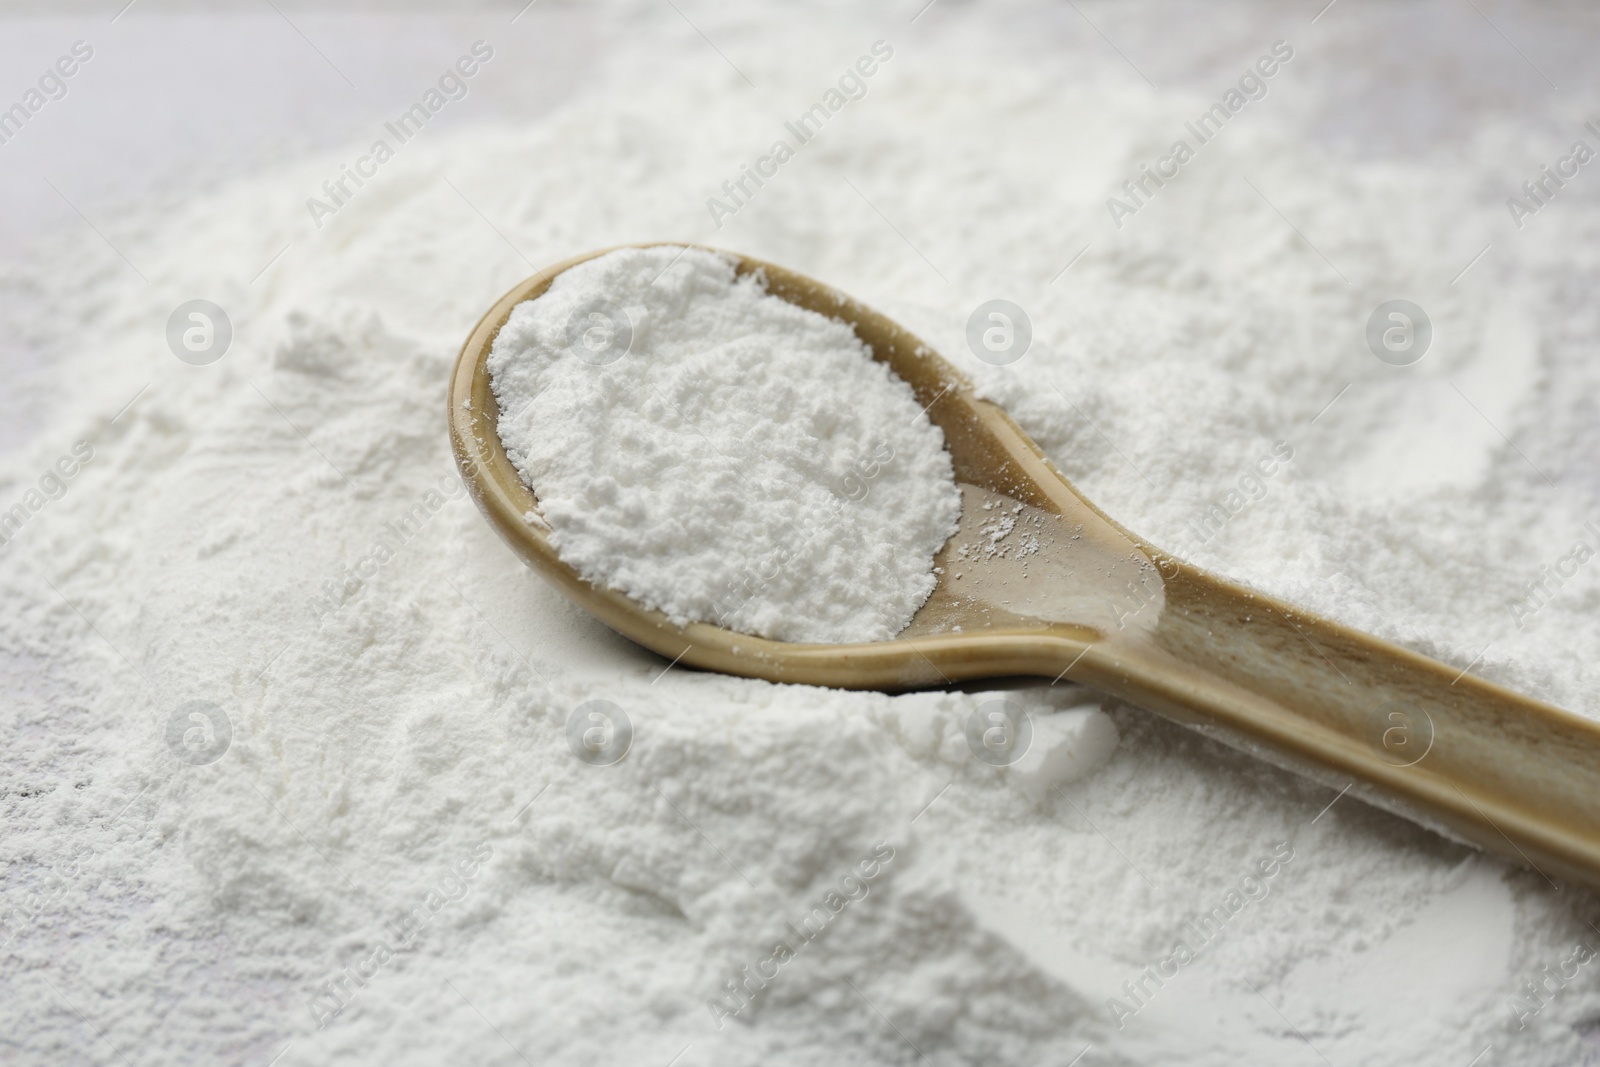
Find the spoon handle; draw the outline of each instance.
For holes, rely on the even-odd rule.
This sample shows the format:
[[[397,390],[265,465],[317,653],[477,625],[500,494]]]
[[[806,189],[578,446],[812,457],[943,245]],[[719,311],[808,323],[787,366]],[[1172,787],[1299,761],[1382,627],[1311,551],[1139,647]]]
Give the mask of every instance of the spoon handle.
[[[1165,604],[1154,628],[1093,643],[1067,674],[1180,720],[1214,728],[1219,737],[1259,754],[1263,748],[1291,767],[1411,819],[1553,876],[1600,887],[1600,724],[1523,696],[1446,665],[1198,571],[1182,568],[1164,583]]]
[[[775,296],[845,322],[914,391],[923,411],[943,431],[964,503],[960,529],[938,558],[939,584],[907,628],[892,640],[859,645],[793,644],[732,632],[703,622],[679,626],[614,590],[591,585],[560,559],[538,520],[538,503],[504,452],[495,425],[498,413],[486,364],[495,335],[518,303],[541,296],[555,275],[599,252],[562,262],[517,285],[484,315],[464,345],[450,386],[449,415],[454,452],[473,494],[506,541],[588,612],[674,663],[795,684],[901,689],[1016,674],[1063,675],[1204,728],[1216,736],[1436,829],[1535,868],[1547,878],[1567,877],[1600,891],[1600,725],[1182,565],[1113,521],[1082,496],[1000,407],[978,397],[964,377],[903,328],[831,288],[771,264],[736,256],[741,273],[759,272]]]

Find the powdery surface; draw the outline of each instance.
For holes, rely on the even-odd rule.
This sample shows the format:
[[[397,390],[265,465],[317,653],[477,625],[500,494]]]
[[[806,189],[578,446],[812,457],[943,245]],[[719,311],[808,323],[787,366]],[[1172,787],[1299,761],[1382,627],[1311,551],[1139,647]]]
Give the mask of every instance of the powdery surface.
[[[962,506],[941,431],[925,416],[910,387],[875,360],[850,327],[770,295],[755,275],[736,280],[731,260],[700,251],[669,246],[620,250],[565,271],[544,295],[516,307],[495,341],[488,363],[500,409],[499,434],[513,462],[536,493],[559,556],[592,583],[618,590],[680,623],[703,621],[773,639],[808,642],[861,642],[888,639],[903,629],[934,587],[933,558],[954,530]]]
[[[1041,760],[1025,780],[976,764],[961,729],[983,694],[822,692],[672,670],[590,621],[503,548],[456,485],[443,429],[443,385],[457,347],[487,303],[537,266],[595,247],[658,236],[730,245],[830,281],[919,331],[1000,397],[1089,497],[1157,542],[1196,548],[1204,563],[1476,670],[1592,714],[1598,569],[1590,565],[1519,631],[1510,605],[1541,565],[1565,553],[1593,499],[1594,198],[1577,185],[1512,240],[1504,193],[1552,156],[1518,122],[1456,144],[1452,166],[1413,170],[1326,157],[1269,127],[1385,39],[1339,4],[1271,94],[1120,232],[1103,200],[1221,87],[1188,98],[1154,94],[1067,11],[1075,53],[1035,59],[1015,36],[939,4],[896,42],[895,62],[778,179],[716,232],[703,205],[782,125],[669,8],[641,12],[587,97],[533,127],[416,142],[319,234],[303,205],[338,158],[261,179],[139,227],[111,229],[151,281],[147,288],[92,234],[38,267],[41,316],[18,327],[53,335],[63,398],[36,446],[7,460],[6,503],[83,438],[95,457],[4,551],[3,655],[25,687],[5,707],[0,1031],[7,1063],[1081,1064],[1569,1064],[1582,1060],[1582,1033],[1599,1011],[1591,964],[1518,1029],[1505,1005],[1592,939],[1593,898],[1512,869],[1134,709],[1112,707],[1119,740],[1101,761]],[[801,104],[884,32],[824,12],[790,20],[779,34],[743,26],[731,12],[707,28],[765,92]],[[707,1005],[884,844],[894,850],[863,898],[844,907],[750,1006],[718,1029]],[[1440,347],[1408,374],[1378,365],[1358,342],[1367,310],[1400,285],[1433,311]],[[227,358],[206,369],[178,364],[160,339],[178,301],[203,293],[227,307],[238,336]],[[1036,331],[1028,357],[991,371],[964,355],[971,308],[1002,290],[1029,309]],[[1117,1030],[1104,1004],[1233,893],[1246,902],[1192,960]],[[569,754],[569,712],[591,698],[625,707],[636,729],[632,753],[592,768]],[[1195,519],[1280,439],[1295,455],[1265,496],[1208,542],[1183,539]],[[226,711],[232,746],[220,760],[190,767],[166,741],[172,714],[207,699]],[[320,1029],[312,1003],[347,966],[375,975]],[[1449,477],[1423,478],[1411,440],[1450,441]],[[1093,698],[1077,690],[1019,689],[1039,717]],[[848,177],[951,280],[947,284],[846,183]],[[1239,178],[1246,174],[1315,244],[1315,252]],[[1454,401],[1453,380],[1518,447]],[[407,942],[393,932],[409,912],[429,917]],[[1496,248],[1452,288],[1447,284],[1487,242]],[[1039,766],[1083,776],[1041,789]]]

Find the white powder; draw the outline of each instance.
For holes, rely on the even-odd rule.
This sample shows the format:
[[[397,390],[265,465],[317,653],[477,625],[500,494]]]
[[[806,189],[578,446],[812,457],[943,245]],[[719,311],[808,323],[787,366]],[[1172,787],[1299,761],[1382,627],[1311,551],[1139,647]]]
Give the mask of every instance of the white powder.
[[[735,279],[732,261],[701,251],[668,246],[615,251],[562,273],[543,296],[517,306],[498,335],[488,362],[500,410],[499,434],[513,462],[535,491],[559,556],[590,582],[615,589],[681,623],[698,620],[785,641],[858,642],[888,639],[905,627],[934,587],[933,557],[955,529],[962,505],[941,431],[929,421],[909,386],[871,355],[849,326],[767,294],[758,276]]]
[[[536,268],[593,248],[660,237],[733,247],[827,280],[896,318],[982,380],[1090,498],[1143,535],[1327,614],[1592,716],[1600,571],[1592,562],[1519,629],[1511,605],[1594,515],[1595,248],[1600,209],[1578,183],[1515,232],[1501,201],[1574,133],[1546,140],[1518,114],[1456,144],[1448,168],[1327,156],[1292,131],[1351,111],[1348,72],[1453,71],[1535,81],[1512,55],[1446,63],[1433,35],[1393,31],[1378,8],[1338,4],[1303,35],[1295,62],[1147,207],[1115,231],[1103,203],[1268,45],[1250,10],[1209,5],[1192,15],[1199,54],[1238,57],[1191,96],[1152,92],[1065,6],[1023,24],[939,3],[899,34],[891,64],[719,232],[703,202],[885,30],[821,9],[772,28],[733,10],[685,11],[761,89],[752,91],[666,4],[640,10],[568,110],[533,125],[417,139],[319,232],[304,205],[347,151],[106,231],[150,279],[148,288],[91,232],[33,263],[12,290],[39,310],[14,329],[53,342],[53,405],[36,442],[6,459],[0,501],[8,509],[82,439],[93,458],[9,540],[0,574],[5,669],[0,1026],[6,1063],[477,1064],[914,1064],[1080,1063],[1576,1064],[1600,1007],[1592,962],[1559,980],[1578,943],[1596,944],[1593,898],[1501,864],[1140,711],[1045,683],[1006,692],[1040,722],[1040,753],[1015,773],[975,761],[964,728],[988,693],[837,693],[670,669],[571,606],[501,545],[454,481],[440,406],[455,351],[488,302]],[[1398,294],[1430,309],[1439,347],[1413,369],[1378,364],[1359,337],[1371,307]],[[209,368],[179,363],[162,340],[171,309],[200,293],[227,307],[237,334],[228,356]],[[966,316],[999,292],[1028,308],[1035,336],[1024,360],[990,369],[966,354]],[[575,760],[566,737],[574,709],[610,700],[632,719],[632,751],[611,767]],[[748,1006],[717,1024],[709,1007],[820,906],[832,916]],[[1257,498],[1207,543],[1184,531],[1282,439],[1295,449]],[[1084,10],[1161,84],[1172,58],[1107,9]],[[1105,1002],[1139,980],[1148,996],[1120,1030]],[[1442,440],[1454,464],[1442,479],[1415,442]],[[1217,937],[1189,932],[1218,905],[1230,912]],[[1507,1004],[1547,982],[1520,1029]],[[894,852],[861,889],[880,841]],[[542,34],[540,3],[515,28]],[[1172,975],[1175,941],[1195,951]],[[1378,80],[1374,101],[1410,86]]]

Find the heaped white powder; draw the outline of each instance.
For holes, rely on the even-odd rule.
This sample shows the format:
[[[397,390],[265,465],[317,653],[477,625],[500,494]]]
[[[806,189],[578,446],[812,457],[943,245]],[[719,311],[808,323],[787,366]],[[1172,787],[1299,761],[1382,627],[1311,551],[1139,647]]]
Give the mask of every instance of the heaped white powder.
[[[1516,688],[1595,716],[1600,565],[1591,561],[1519,624],[1513,609],[1600,510],[1593,478],[1598,208],[1578,178],[1518,232],[1503,200],[1582,133],[1564,112],[1545,135],[1513,112],[1475,143],[1476,112],[1442,164],[1410,162],[1417,115],[1401,107],[1406,158],[1381,164],[1308,148],[1300,115],[1350,116],[1352,90],[1382,105],[1460,69],[1471,100],[1490,74],[1544,88],[1462,4],[1438,8],[1475,33],[1471,63],[1372,4],[1293,13],[1294,63],[1119,231],[1104,205],[1278,37],[1256,7],[1079,7],[1160,85],[1181,56],[1233,57],[1190,95],[1151,91],[1069,6],[939,5],[867,26],[832,11],[680,7],[760,89],[752,90],[667,4],[640,5],[568,110],[529,125],[415,138],[319,232],[304,203],[351,152],[262,177],[175,211],[100,222],[150,285],[87,229],[19,270],[31,315],[17,328],[52,344],[56,402],[35,445],[5,460],[0,505],[28,512],[0,554],[0,649],[11,686],[0,714],[0,1062],[174,1064],[819,1065],[1255,1064],[1570,1067],[1588,1055],[1597,997],[1593,897],[1492,860],[1152,716],[1046,680],[1004,693],[1036,719],[1038,754],[1008,770],[979,763],[965,740],[970,716],[996,693],[842,693],[670,669],[575,608],[500,543],[455,479],[441,406],[458,345],[494,298],[538,268],[595,248],[659,238],[735,248],[830,282],[900,321],[989,388],[1093,502],[1165,548],[1232,492],[1250,500],[1208,539],[1188,534],[1204,564]],[[895,57],[719,231],[704,203],[881,37]],[[1399,295],[1429,309],[1438,347],[1413,368],[1378,363],[1360,337],[1372,308]],[[226,307],[236,334],[226,358],[202,368],[174,360],[163,337],[172,308],[200,294]],[[967,353],[967,317],[998,294],[1028,310],[1034,342],[1018,363],[991,369]],[[632,721],[632,750],[610,767],[575,758],[568,723],[590,701],[608,701]],[[1426,477],[1410,441],[1456,441],[1448,479]],[[512,31],[556,34],[566,11],[537,3]],[[62,487],[44,479],[81,439],[94,453]],[[1244,479],[1282,440],[1294,449],[1257,492]],[[506,44],[502,77],[538,77]]]
[[[732,260],[697,249],[668,246],[613,251],[560,274],[545,294],[517,306],[497,336],[489,359],[502,443],[538,499],[559,556],[590,582],[615,589],[681,624],[696,620],[782,641],[857,642],[889,639],[906,625],[934,587],[933,557],[955,529],[962,505],[941,431],[926,417],[910,388],[872,355],[850,326],[772,296],[755,273],[736,279]]]

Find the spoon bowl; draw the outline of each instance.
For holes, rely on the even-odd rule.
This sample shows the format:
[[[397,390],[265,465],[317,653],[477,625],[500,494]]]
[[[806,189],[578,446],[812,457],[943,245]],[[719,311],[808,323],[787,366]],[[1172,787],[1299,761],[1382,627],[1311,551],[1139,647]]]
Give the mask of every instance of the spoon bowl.
[[[773,681],[835,687],[901,690],[1011,675],[1069,678],[1200,728],[1212,736],[1542,873],[1600,888],[1600,725],[1196,569],[1124,528],[1083,497],[1000,407],[977,397],[969,380],[901,326],[826,285],[769,263],[716,250],[734,261],[739,275],[760,271],[772,295],[851,325],[873,354],[907,383],[944,434],[964,503],[958,529],[935,560],[938,585],[905,629],[891,640],[860,644],[803,644],[769,640],[699,622],[680,626],[618,592],[588,583],[556,555],[534,495],[502,449],[487,360],[495,338],[514,306],[542,295],[556,276],[608,248],[560,262],[517,285],[486,312],[463,345],[449,388],[449,426],[458,466],[479,507],[512,548],[574,601],[619,632],[675,663]]]

